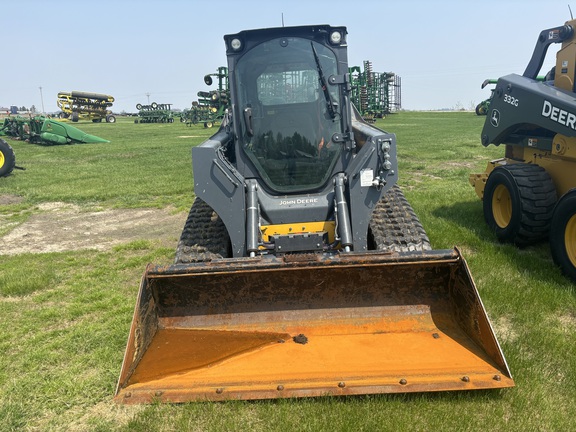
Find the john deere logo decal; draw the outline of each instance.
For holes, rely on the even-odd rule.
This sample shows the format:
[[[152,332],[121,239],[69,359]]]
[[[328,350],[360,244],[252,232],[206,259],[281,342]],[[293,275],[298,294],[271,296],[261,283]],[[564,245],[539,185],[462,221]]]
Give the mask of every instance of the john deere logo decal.
[[[491,116],[490,121],[493,127],[498,127],[500,119],[500,114],[498,110],[497,109],[493,109],[491,113]]]

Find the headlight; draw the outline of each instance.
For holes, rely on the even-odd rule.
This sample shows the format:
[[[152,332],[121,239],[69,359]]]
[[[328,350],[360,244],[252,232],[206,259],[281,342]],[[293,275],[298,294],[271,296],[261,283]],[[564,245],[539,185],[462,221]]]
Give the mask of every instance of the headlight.
[[[330,42],[335,45],[336,45],[341,43],[342,37],[341,33],[337,31],[333,31],[330,35]]]
[[[232,49],[235,51],[237,51],[241,49],[242,45],[241,39],[235,38],[233,39],[232,39],[230,44]]]

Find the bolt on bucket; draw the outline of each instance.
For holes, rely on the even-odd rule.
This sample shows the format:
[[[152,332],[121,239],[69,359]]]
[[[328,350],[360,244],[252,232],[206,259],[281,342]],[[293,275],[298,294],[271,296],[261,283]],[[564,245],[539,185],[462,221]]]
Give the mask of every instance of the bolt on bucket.
[[[178,402],[201,400],[252,399],[505,388],[515,385],[464,259],[456,249],[388,255],[381,252],[331,255],[240,258],[165,267],[149,266],[143,276],[115,398],[121,403],[140,403],[153,401]]]

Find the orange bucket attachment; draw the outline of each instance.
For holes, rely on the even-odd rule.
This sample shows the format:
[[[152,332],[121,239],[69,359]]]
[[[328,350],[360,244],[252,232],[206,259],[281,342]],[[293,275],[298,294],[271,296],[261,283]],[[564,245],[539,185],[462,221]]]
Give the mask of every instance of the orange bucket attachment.
[[[252,399],[501,388],[515,385],[464,259],[456,249],[415,253],[387,254],[382,252],[227,259],[201,263],[163,267],[148,267],[142,281],[115,398],[122,403],[138,403],[154,401],[179,402],[199,400]]]

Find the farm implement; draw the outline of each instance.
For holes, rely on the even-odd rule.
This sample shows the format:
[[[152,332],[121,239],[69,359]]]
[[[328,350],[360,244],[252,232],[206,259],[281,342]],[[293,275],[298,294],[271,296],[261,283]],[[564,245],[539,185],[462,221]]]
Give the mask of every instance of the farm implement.
[[[70,92],[62,92],[58,93],[57,105],[61,109],[60,118],[65,119],[69,119],[73,122],[77,122],[80,120],[90,120],[94,122],[101,122],[104,120],[109,123],[113,123],[117,120],[109,109],[113,104],[115,98],[109,95],[76,91]]]
[[[137,123],[170,123],[174,122],[174,116],[171,110],[171,104],[158,104],[154,101],[152,104],[148,105],[137,104],[136,107],[139,110],[138,117],[134,122]]]
[[[209,91],[198,91],[199,100],[192,102],[192,107],[184,112],[181,121],[185,121],[187,125],[197,124],[203,122],[205,128],[211,128],[215,122],[220,122],[224,117],[226,110],[229,106],[230,98],[228,78],[228,69],[225,67],[219,67],[217,73],[209,74],[205,75],[204,80],[206,85],[210,86],[214,83],[213,76],[218,80],[218,89]]]
[[[0,128],[0,135],[10,136],[14,139],[26,141],[37,144],[50,145],[66,144],[87,143],[106,143],[110,141],[86,133],[68,124],[42,116],[29,117],[19,116],[5,118],[3,124]]]
[[[358,110],[360,114],[366,121],[373,122],[378,118],[382,118],[386,115],[399,110],[401,107],[401,78],[394,73],[390,72],[384,73],[373,72],[371,61],[364,61],[363,66],[363,71],[359,66],[349,67],[349,76],[351,88],[350,97],[351,101]]]

